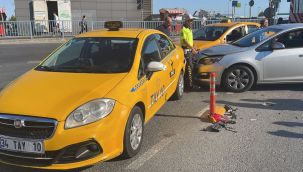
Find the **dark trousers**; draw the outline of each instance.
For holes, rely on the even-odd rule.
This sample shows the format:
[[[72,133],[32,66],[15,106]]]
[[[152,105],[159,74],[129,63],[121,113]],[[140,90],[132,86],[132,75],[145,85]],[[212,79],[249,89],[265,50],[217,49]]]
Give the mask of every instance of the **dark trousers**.
[[[194,86],[194,67],[193,60],[191,52],[187,52],[189,53],[185,53],[186,64],[185,75],[185,89],[187,89],[188,90],[193,88]]]

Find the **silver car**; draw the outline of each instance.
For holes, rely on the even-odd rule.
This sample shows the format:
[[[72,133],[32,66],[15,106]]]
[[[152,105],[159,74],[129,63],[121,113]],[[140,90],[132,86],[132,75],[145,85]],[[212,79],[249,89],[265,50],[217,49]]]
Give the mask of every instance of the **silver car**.
[[[303,24],[284,24],[280,25],[276,25],[258,30],[250,34],[231,44],[220,45],[201,51],[197,56],[197,68],[198,74],[195,78],[203,82],[209,82],[209,72],[217,72],[217,77],[216,84],[224,87],[227,91],[236,92],[243,92],[249,90],[254,84],[269,83],[294,83],[303,82]]]

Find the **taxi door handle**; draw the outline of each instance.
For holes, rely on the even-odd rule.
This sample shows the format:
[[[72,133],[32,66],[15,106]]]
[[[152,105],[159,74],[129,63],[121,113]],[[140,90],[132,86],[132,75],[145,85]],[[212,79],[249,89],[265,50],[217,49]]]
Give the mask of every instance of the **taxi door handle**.
[[[303,58],[303,54],[302,54],[298,56],[301,58]]]

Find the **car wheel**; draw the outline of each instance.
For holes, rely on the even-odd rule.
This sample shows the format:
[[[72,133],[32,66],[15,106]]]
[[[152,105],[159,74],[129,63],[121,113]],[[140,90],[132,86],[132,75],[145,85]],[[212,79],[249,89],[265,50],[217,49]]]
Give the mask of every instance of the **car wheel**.
[[[179,76],[179,77],[176,89],[172,97],[173,100],[180,100],[182,98],[184,91],[184,76],[182,71]]]
[[[222,77],[222,84],[224,88],[228,91],[235,92],[242,92],[246,91],[250,89],[254,83],[254,75],[252,71],[249,67],[241,65],[237,65],[230,68],[225,71]]]
[[[128,120],[126,125],[124,137],[124,150],[122,155],[126,158],[130,158],[136,155],[139,151],[141,147],[143,137],[144,125],[143,114],[141,108],[140,108],[136,106],[136,107],[133,108],[131,112]]]

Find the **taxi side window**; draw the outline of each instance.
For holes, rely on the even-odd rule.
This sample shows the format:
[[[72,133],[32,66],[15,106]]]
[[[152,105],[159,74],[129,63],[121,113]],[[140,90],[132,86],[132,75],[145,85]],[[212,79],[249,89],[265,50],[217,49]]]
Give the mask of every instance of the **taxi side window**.
[[[257,26],[253,25],[249,25],[247,26],[248,28],[248,34],[249,34],[258,30],[259,28]]]
[[[163,35],[156,35],[156,38],[159,45],[160,51],[160,53],[163,60],[170,52],[172,52],[175,48],[175,47],[170,40]]]
[[[158,45],[156,41],[156,39],[153,34],[152,36],[148,37],[145,42],[144,44],[142,53],[141,58],[138,74],[138,79],[142,78],[146,73],[147,71],[147,67],[150,62],[155,61],[160,62],[161,60],[161,56],[160,54]]]
[[[232,31],[228,36],[227,34],[227,42],[233,42],[239,39],[245,35],[244,32],[245,34],[245,30],[241,27],[237,27],[239,28],[236,28],[233,30]]]

